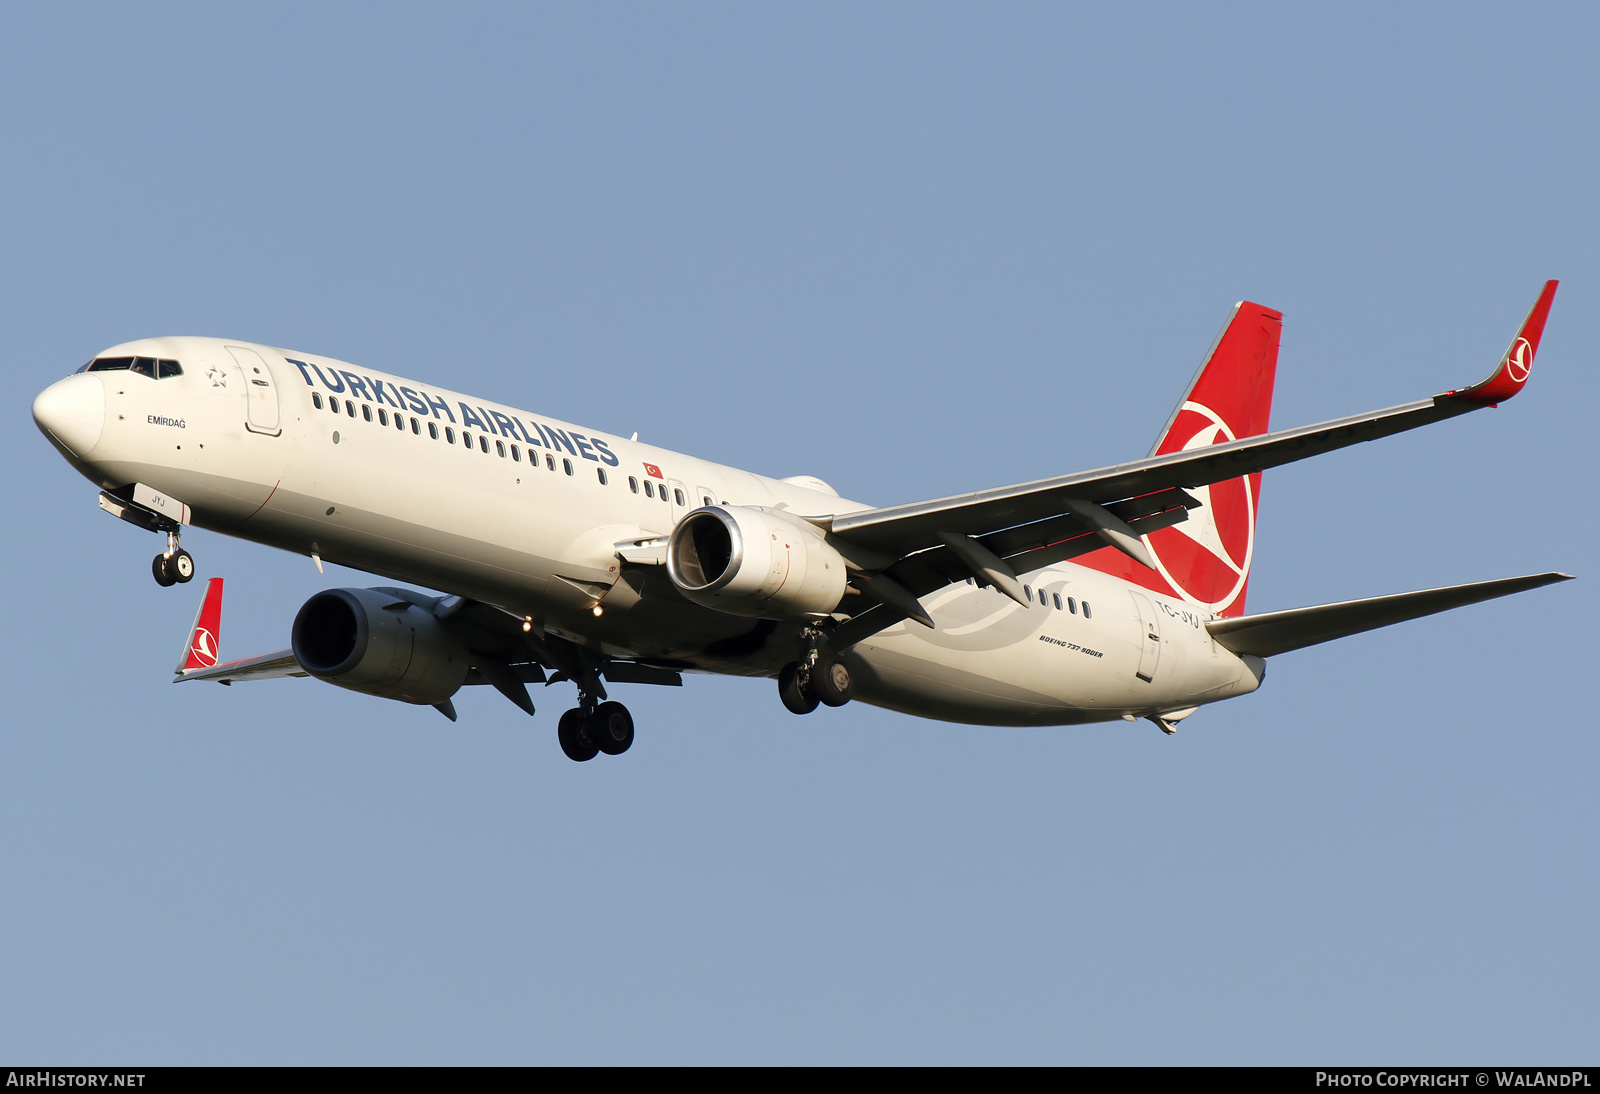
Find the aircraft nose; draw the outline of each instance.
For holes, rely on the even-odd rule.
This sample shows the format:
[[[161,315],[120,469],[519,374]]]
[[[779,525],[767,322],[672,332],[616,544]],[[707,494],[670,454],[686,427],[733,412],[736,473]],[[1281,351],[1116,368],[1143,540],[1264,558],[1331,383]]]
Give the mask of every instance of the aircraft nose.
[[[84,459],[98,442],[104,427],[106,403],[105,389],[99,376],[88,374],[76,374],[51,385],[38,395],[33,404],[33,417],[39,428],[74,456]]]

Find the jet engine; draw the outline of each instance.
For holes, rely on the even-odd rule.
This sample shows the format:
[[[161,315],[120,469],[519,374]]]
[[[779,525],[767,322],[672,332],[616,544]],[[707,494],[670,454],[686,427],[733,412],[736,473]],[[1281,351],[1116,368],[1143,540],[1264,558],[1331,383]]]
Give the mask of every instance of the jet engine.
[[[777,619],[823,618],[834,611],[844,595],[847,577],[845,561],[825,539],[823,533],[809,523],[768,510],[734,505],[701,507],[682,518],[670,536],[667,551],[667,568],[671,580],[687,598],[703,606],[738,615]]]
[[[419,704],[437,704],[446,701],[462,686],[471,663],[466,645],[427,610],[376,589],[341,588],[320,592],[309,599],[298,612],[292,628],[292,650],[301,667],[320,680],[361,693]]]

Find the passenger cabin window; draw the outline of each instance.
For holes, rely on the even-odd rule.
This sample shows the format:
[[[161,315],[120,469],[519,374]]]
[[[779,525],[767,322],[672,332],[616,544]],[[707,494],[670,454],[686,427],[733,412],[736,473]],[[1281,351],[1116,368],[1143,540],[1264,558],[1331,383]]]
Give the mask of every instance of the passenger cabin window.
[[[680,506],[686,505],[685,497],[681,489],[677,488],[674,488],[674,496],[677,504]]]
[[[1039,589],[1039,600],[1042,606],[1048,607],[1047,592],[1043,589]]]
[[[336,414],[340,412],[340,406],[339,401],[337,398],[330,396],[328,400],[329,409],[332,413]]]
[[[573,466],[571,460],[565,458],[562,460],[566,475],[571,476],[574,474]]]
[[[481,451],[486,455],[489,451],[489,446],[487,438],[485,436],[480,434],[478,439]]]
[[[455,437],[453,427],[446,426],[445,429],[445,438],[448,443],[453,445],[455,442]]]
[[[519,448],[515,443],[510,446],[511,457],[514,462],[520,462],[520,452]]]
[[[1090,606],[1087,601],[1084,601],[1082,605],[1084,618],[1088,619],[1092,617]]]
[[[371,406],[368,404],[363,404],[362,411],[363,416],[366,421],[371,422],[373,417]]]
[[[497,440],[495,444],[498,455],[502,458],[506,457],[507,454],[504,442]]]
[[[387,426],[389,423],[387,414],[385,409],[379,408],[378,413],[378,417],[380,425]]]
[[[553,455],[546,453],[545,458],[547,469],[554,473],[555,465]]]
[[[706,506],[710,506],[714,503],[711,496],[703,496],[703,504]]]
[[[1032,598],[1032,591],[1031,586],[1024,585],[1025,598],[1031,602]]]
[[[646,497],[650,498],[654,498],[654,491],[652,483],[647,478],[643,483],[644,492]]]
[[[356,411],[354,402],[348,399],[345,404],[346,410],[349,417],[354,418]]]
[[[395,415],[393,420],[396,428],[403,432],[406,427],[404,418],[400,415]]]
[[[1062,598],[1059,593],[1052,594],[1055,610],[1063,610]]]
[[[599,483],[602,485],[608,485],[608,480],[605,470],[602,466],[601,468],[596,468]]]
[[[314,408],[319,410],[323,409],[323,400],[320,393],[312,392],[312,401]]]
[[[630,475],[628,480],[631,492],[638,494],[639,492],[639,484],[637,478]]]
[[[432,439],[439,439],[439,432],[437,423],[429,421],[428,428],[429,434]]]
[[[1069,596],[1067,599],[1068,609],[1071,614],[1077,614],[1077,604],[1074,598]]]

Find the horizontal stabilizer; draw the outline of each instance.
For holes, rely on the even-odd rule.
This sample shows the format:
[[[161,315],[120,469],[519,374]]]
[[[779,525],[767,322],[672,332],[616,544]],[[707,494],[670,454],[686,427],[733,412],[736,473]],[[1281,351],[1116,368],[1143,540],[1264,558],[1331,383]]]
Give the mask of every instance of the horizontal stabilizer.
[[[1268,657],[1405,621],[1571,579],[1573,575],[1552,572],[1324,605],[1211,621],[1205,625],[1218,643],[1235,653]]]

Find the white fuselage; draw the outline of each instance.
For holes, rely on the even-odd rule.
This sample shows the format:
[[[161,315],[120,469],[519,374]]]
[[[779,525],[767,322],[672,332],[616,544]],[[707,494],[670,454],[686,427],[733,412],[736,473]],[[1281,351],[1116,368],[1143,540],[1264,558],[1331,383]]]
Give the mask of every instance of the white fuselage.
[[[708,502],[774,508],[807,518],[862,510],[816,481],[773,479],[327,358],[237,341],[185,337],[142,340],[109,349],[100,356],[141,355],[180,360],[184,374],[160,380],[126,371],[81,373],[61,382],[88,408],[103,387],[104,425],[91,440],[89,426],[55,441],[80,472],[109,490],[139,481],[189,505],[194,525],[490,603],[601,653],[711,672],[770,677],[804,649],[799,625],[727,615],[683,600],[660,565],[624,566],[616,544],[665,536],[683,515]],[[995,590],[959,583],[922,598],[937,628],[904,621],[858,644],[849,656],[860,700],[925,717],[998,726],[1068,724],[1175,711],[1253,691],[1263,671],[1211,641],[1203,609],[1066,562],[1025,576],[1034,604],[1026,609]]]

